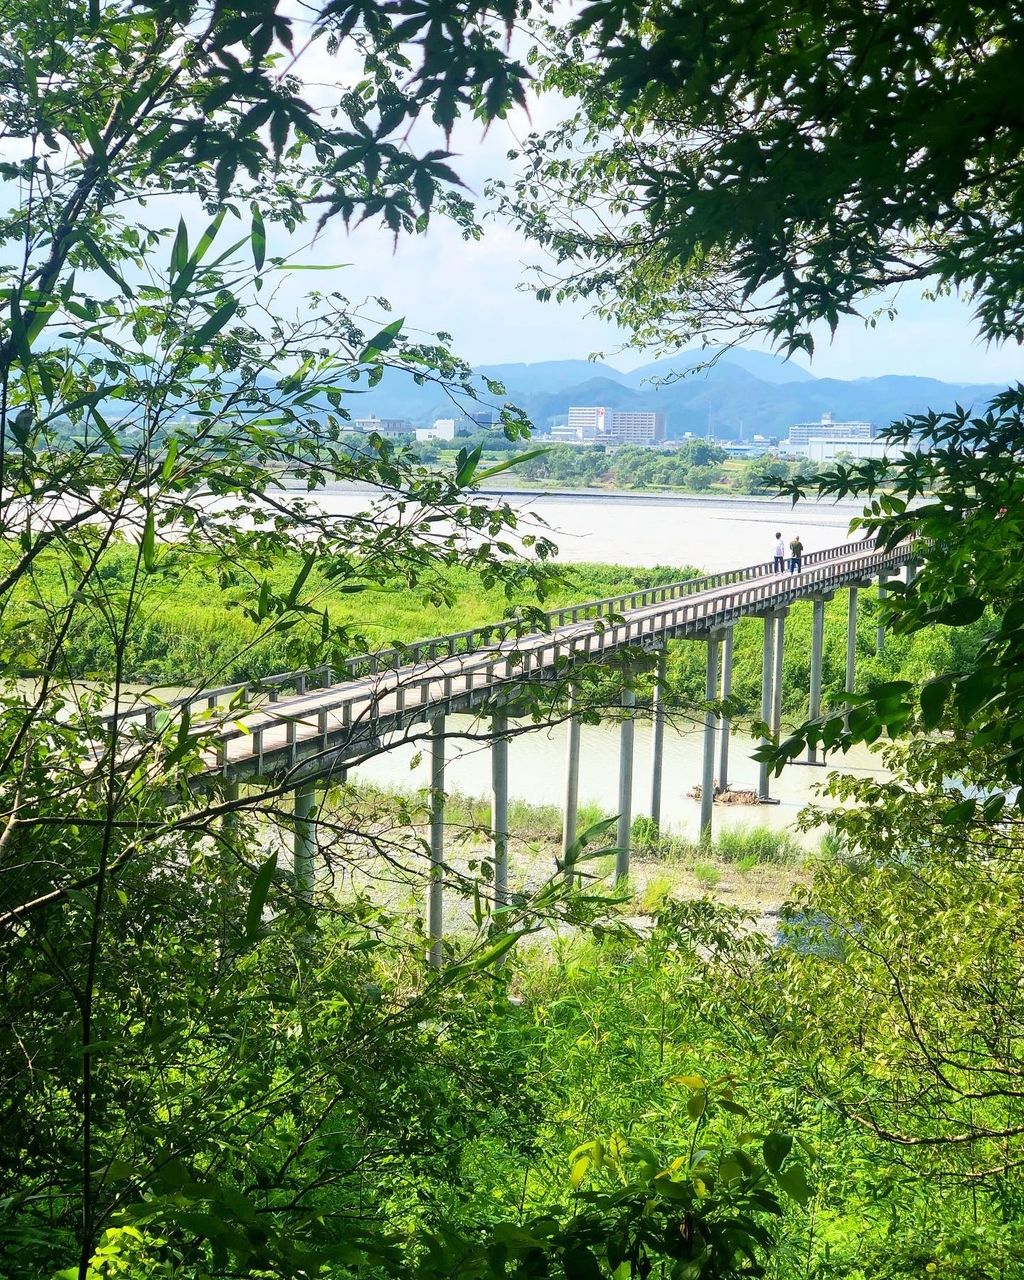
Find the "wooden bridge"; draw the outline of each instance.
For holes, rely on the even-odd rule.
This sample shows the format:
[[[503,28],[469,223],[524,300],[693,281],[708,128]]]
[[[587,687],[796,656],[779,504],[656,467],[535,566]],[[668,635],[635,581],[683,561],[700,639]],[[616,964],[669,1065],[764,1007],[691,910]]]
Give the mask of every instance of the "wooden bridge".
[[[487,709],[491,720],[495,900],[507,899],[508,718],[504,706],[526,682],[561,680],[572,686],[572,669],[639,649],[656,653],[650,814],[660,821],[664,725],[665,645],[683,638],[707,643],[706,700],[727,699],[731,690],[732,626],[744,616],[764,619],[761,719],[777,733],[780,725],[786,612],[798,599],[813,601],[809,702],[810,718],[820,713],[825,602],[841,589],[849,590],[846,689],[854,690],[857,590],[877,580],[881,586],[905,569],[909,582],[920,555],[911,542],[880,551],[870,539],[807,555],[799,573],[778,572],[767,563],[552,610],[546,615],[547,629],[524,635],[509,621],[349,659],[340,672],[324,667],[269,677],[254,685],[230,685],[202,691],[164,707],[138,706],[106,719],[113,741],[148,736],[163,717],[187,718],[211,745],[204,755],[210,773],[222,775],[229,787],[268,780],[295,786],[295,874],[300,887],[312,884],[313,816],[316,784],[344,775],[346,762],[367,756],[388,735],[425,721],[430,724],[432,813],[431,832],[432,872],[428,918],[432,962],[440,963],[441,879],[444,858],[445,716]],[[634,694],[628,663],[623,665],[617,873],[628,874],[632,822]],[[705,716],[701,811],[701,834],[711,836],[715,772],[721,789],[728,787],[729,722],[709,709]],[[576,840],[576,804],[579,774],[579,720],[569,716],[562,844],[567,851]],[[760,766],[759,800],[770,803],[768,767]],[[812,748],[807,763],[818,763]]]

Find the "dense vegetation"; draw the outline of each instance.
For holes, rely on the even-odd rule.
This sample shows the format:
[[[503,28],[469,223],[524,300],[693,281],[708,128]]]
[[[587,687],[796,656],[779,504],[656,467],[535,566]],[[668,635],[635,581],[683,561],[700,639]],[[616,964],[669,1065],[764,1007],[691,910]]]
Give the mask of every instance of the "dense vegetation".
[[[323,608],[326,593],[366,600],[403,587],[444,606],[457,575],[523,609],[551,591],[547,542],[516,555],[517,514],[475,488],[497,473],[469,448],[440,470],[383,441],[360,453],[345,446],[346,395],[392,368],[466,389],[468,369],[440,343],[410,341],[378,302],[367,315],[337,294],[311,291],[291,319],[277,310],[278,246],[308,217],[379,218],[398,235],[442,213],[481,233],[441,140],[460,111],[489,121],[523,100],[526,76],[505,39],[527,3],[330,3],[300,19],[271,0],[244,5],[6,2],[0,94],[5,146],[0,309],[0,1109],[0,1273],[9,1279],[614,1280],[810,1280],[1007,1280],[1023,1274],[1024,1177],[1021,830],[1024,480],[1024,391],[1012,389],[975,420],[956,412],[894,429],[904,444],[923,426],[939,445],[929,456],[840,468],[813,483],[869,502],[862,527],[887,542],[922,535],[923,572],[884,606],[899,670],[768,750],[778,767],[813,738],[837,752],[852,742],[900,737],[886,782],[835,778],[829,856],[771,938],[709,902],[667,903],[649,935],[627,929],[628,889],[590,877],[610,852],[601,821],[569,852],[581,889],[558,872],[508,903],[494,901],[490,850],[443,871],[453,915],[441,970],[428,970],[418,909],[425,857],[414,821],[371,822],[333,776],[315,814],[318,878],[311,890],[288,864],[294,768],[241,793],[210,767],[219,725],[166,716],[138,734],[111,729],[97,712],[124,699],[128,667],[159,656],[145,634],[152,616],[200,588],[253,626],[242,663],[335,661],[375,612]],[[720,0],[682,7],[599,0],[538,46],[544,82],[580,94],[580,112],[550,145],[534,140],[518,216],[562,260],[565,289],[596,297],[642,338],[757,328],[796,346],[876,290],[927,277],[974,290],[986,338],[1020,337],[1019,16],[1013,6],[812,4]],[[285,473],[313,491],[335,477],[370,486],[366,512],[338,522],[278,485]],[[359,68],[354,84],[307,103],[296,53],[309,42]],[[190,669],[204,682],[226,671],[229,654],[197,644]],[[105,687],[82,690],[79,640],[94,645]],[[438,125],[437,146],[412,149],[421,114]],[[502,423],[513,442],[528,428],[508,405]],[[601,702],[601,673],[580,689]]]
[[[201,557],[167,557],[163,574],[140,594],[140,619],[119,644],[101,610],[79,612],[70,622],[65,675],[101,681],[119,657],[125,677],[131,682],[175,686],[250,680],[288,669],[293,653],[290,629],[277,630],[248,607],[250,588],[242,583],[211,594],[208,569]],[[534,588],[485,584],[479,573],[450,565],[411,590],[385,578],[376,586],[355,594],[341,589],[316,568],[307,577],[308,604],[329,618],[340,653],[352,654],[478,626],[508,616],[529,622],[538,603]],[[965,629],[936,626],[915,633],[890,635],[881,654],[877,653],[878,600],[874,590],[863,592],[858,619],[858,687],[865,690],[896,678],[922,682],[961,665],[975,652],[982,629],[976,624]],[[41,555],[8,604],[7,619],[26,659],[22,674],[32,675],[31,655],[43,651],[67,605],[68,567],[58,554]],[[697,570],[664,566],[648,569],[586,563],[562,567],[545,587],[544,607],[623,594],[697,575]],[[807,706],[809,684],[811,604],[800,601],[788,616],[782,704],[789,718],[798,718]],[[763,629],[755,619],[742,620],[735,630],[732,692],[737,715],[752,720],[759,715]],[[827,604],[822,688],[828,705],[840,704],[845,686],[846,596]],[[705,684],[703,647],[682,643],[670,648],[669,705],[691,709],[700,705]],[[134,570],[135,551],[129,546],[112,546],[99,562],[96,578],[97,600],[127,590]],[[300,556],[282,556],[265,568],[264,579],[274,593],[283,594],[303,566]],[[616,701],[615,677],[595,686],[595,696]],[[639,676],[640,697],[650,697],[651,676]]]

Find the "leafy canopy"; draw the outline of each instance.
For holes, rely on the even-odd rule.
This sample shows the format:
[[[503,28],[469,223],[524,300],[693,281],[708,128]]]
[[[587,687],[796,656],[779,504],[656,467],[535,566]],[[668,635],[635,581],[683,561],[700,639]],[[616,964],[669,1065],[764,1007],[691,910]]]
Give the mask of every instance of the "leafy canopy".
[[[1024,65],[1024,38],[1018,6],[1010,4],[878,4],[698,0],[688,5],[597,0],[537,57],[544,85],[580,102],[562,127],[526,140],[524,173],[504,207],[555,259],[541,291],[586,298],[642,340],[671,346],[719,332],[731,339],[759,331],[791,349],[813,349],[808,326],[856,312],[864,298],[909,283],[961,289],[976,300],[982,333],[991,338],[1018,338],[1024,305],[1019,170],[1024,139],[1016,91]]]

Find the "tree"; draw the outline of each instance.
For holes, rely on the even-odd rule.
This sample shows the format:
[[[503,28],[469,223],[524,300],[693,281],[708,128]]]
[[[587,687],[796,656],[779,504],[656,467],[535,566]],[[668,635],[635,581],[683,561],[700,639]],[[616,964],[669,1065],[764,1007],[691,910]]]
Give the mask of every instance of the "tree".
[[[218,717],[189,723],[169,704],[140,735],[109,724],[129,701],[127,655],[154,598],[172,596],[180,566],[202,564],[212,589],[237,591],[253,629],[253,669],[262,643],[283,638],[294,665],[338,661],[358,640],[325,610],[330,591],[437,584],[448,564],[476,565],[488,581],[543,589],[546,541],[533,564],[514,553],[515,513],[471,493],[480,452],[464,451],[451,474],[428,472],[407,448],[346,438],[350,394],[378,381],[386,364],[465,393],[468,370],[438,342],[411,342],[383,303],[358,311],[340,293],[314,289],[295,318],[282,313],[274,287],[289,266],[283,240],[308,217],[380,218],[395,231],[419,229],[439,209],[476,231],[443,146],[417,156],[402,139],[421,110],[446,129],[459,109],[490,118],[521,96],[522,71],[499,47],[514,10],[332,5],[304,28],[275,7],[100,4],[4,6],[0,115],[5,147],[0,296],[0,746],[0,1119],[4,1128],[2,1266],[6,1276],[270,1272],[305,1276],[330,1263],[401,1268],[390,1242],[365,1217],[353,1188],[386,1177],[404,1126],[457,1134],[441,1117],[443,1090],[412,1087],[412,1065],[432,1059],[422,1019],[443,1014],[449,986],[490,985],[491,922],[483,917],[475,957],[430,988],[394,980],[404,963],[416,974],[423,940],[380,905],[356,897],[315,917],[278,864],[267,822],[287,828],[287,777],[261,794],[232,795],[204,766]],[[317,109],[304,102],[291,48],[309,39],[349,51],[365,74]],[[84,618],[107,634],[113,659],[95,687],[74,682],[76,630]],[[316,491],[332,478],[364,481],[374,491],[359,519],[338,522],[318,505]],[[366,1137],[360,1107],[388,1074],[408,1106]],[[325,801],[320,836],[335,860],[345,855],[330,801]],[[377,826],[356,834],[382,861],[395,852]],[[394,966],[378,968],[373,952],[390,937]],[[503,423],[514,440],[526,427],[510,407]],[[201,685],[223,682],[208,663]],[[232,716],[254,695],[241,688]],[[287,584],[271,570],[292,565]]]
[[[910,284],[935,293],[959,289],[973,302],[980,335],[989,341],[1024,340],[1019,178],[1024,132],[1009,86],[1024,61],[1019,13],[1011,6],[713,3],[630,7],[611,0],[591,5],[575,20],[574,39],[550,43],[540,63],[547,86],[580,98],[579,110],[553,134],[526,140],[524,173],[506,205],[553,258],[541,295],[582,297],[628,326],[637,341],[664,345],[762,334],[787,351],[812,351],[811,325],[894,311],[893,291]],[[821,874],[797,918],[807,941],[790,963],[785,1005],[796,1035],[785,1048],[835,1065],[813,1075],[818,1095],[897,1147],[919,1175],[961,1178],[1013,1214],[1019,1204],[1018,1003],[1020,981],[1018,865],[1024,755],[1020,692],[1024,637],[1020,458],[1024,449],[1024,387],[1016,385],[981,410],[921,415],[890,427],[891,460],[844,463],[815,476],[774,477],[790,495],[859,496],[867,505],[853,527],[886,545],[918,537],[923,568],[911,587],[892,583],[880,617],[896,632],[981,625],[981,645],[917,681],[884,681],[853,699],[848,713],[803,726],[768,753],[779,769],[811,739],[837,753],[853,741],[910,738],[892,784],[832,783],[851,808],[831,818],[849,861]]]
[[[1019,337],[1024,289],[1017,264],[1021,243],[1017,176],[1024,140],[1012,90],[1024,58],[1017,8],[1005,2],[967,9],[960,5],[761,4],[753,0],[705,1],[685,7],[600,0],[587,6],[566,32],[552,33],[536,60],[544,85],[581,104],[561,127],[525,141],[523,174],[504,207],[554,258],[540,292],[589,299],[600,314],[613,316],[640,340],[674,346],[721,333],[729,342],[760,331],[789,349],[812,349],[808,326],[823,319],[832,327],[874,295],[891,308],[891,291],[904,284],[962,290],[975,299],[984,337]]]

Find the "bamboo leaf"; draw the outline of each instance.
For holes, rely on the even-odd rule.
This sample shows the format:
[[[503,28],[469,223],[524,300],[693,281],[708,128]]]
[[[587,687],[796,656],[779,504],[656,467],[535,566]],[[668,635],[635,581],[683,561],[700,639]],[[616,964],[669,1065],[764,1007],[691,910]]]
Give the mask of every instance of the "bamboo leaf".
[[[262,270],[265,261],[266,245],[266,234],[264,221],[259,206],[253,203],[251,207],[252,214],[251,244],[254,263],[258,271]]]
[[[261,927],[263,912],[277,865],[277,853],[273,852],[267,859],[258,871],[254,880],[246,910],[245,921],[245,945],[249,945],[258,937]]]
[[[155,519],[153,509],[148,509],[146,516],[141,543],[141,547],[144,566],[147,572],[153,572],[156,567]]]
[[[230,321],[238,310],[238,299],[232,298],[214,312],[204,324],[189,337],[188,344],[191,348],[198,350],[204,348]]]

